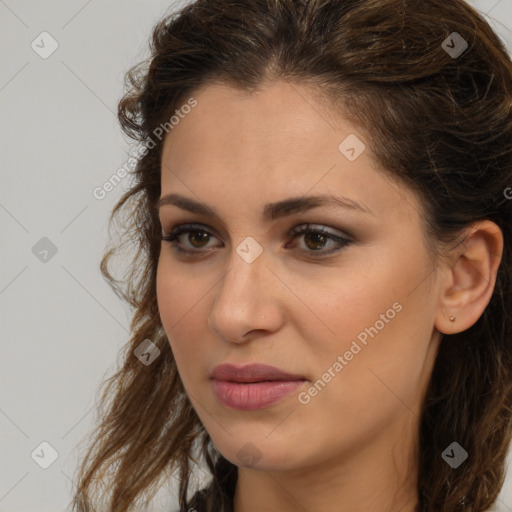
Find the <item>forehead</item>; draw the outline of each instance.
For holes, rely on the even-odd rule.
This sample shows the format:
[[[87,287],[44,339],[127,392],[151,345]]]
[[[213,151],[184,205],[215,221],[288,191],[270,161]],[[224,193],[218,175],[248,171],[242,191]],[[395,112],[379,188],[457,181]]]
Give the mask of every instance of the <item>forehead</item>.
[[[162,194],[173,192],[192,193],[206,202],[213,194],[220,200],[232,201],[239,197],[243,206],[255,201],[265,203],[308,193],[339,193],[367,204],[377,214],[394,213],[400,215],[411,215],[405,209],[415,207],[416,198],[397,183],[391,183],[370,154],[368,137],[339,114],[331,110],[310,87],[277,81],[266,85],[256,92],[246,92],[225,84],[211,84],[190,94],[198,103],[166,136],[162,158]],[[348,140],[360,154],[351,161],[344,152]]]
[[[184,138],[189,146],[195,144],[200,151],[196,154],[187,153],[186,158],[202,157],[206,153],[214,152],[219,156],[223,151],[234,156],[242,156],[246,159],[256,152],[259,159],[278,155],[280,160],[285,153],[288,161],[301,152],[301,148],[308,148],[309,154],[316,147],[315,153],[329,148],[333,154],[338,155],[339,135],[353,133],[356,129],[320,101],[320,96],[310,87],[285,82],[280,80],[263,85],[257,92],[243,91],[232,86],[224,84],[211,84],[193,93],[198,105],[175,126],[165,141],[165,150],[172,148],[176,158],[181,156]],[[293,154],[287,154],[287,150],[293,150]],[[237,144],[229,143],[237,140]]]

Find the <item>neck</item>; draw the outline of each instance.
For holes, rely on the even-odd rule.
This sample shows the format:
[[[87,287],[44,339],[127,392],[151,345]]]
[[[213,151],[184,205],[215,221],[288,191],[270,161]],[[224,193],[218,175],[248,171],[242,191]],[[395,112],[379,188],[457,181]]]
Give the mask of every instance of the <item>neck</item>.
[[[408,410],[402,420],[400,428],[395,425],[389,428],[393,431],[382,432],[363,446],[352,446],[350,453],[346,451],[319,462],[306,468],[281,470],[258,470],[239,467],[237,484],[234,497],[234,512],[266,512],[270,510],[288,512],[322,510],[322,512],[412,512],[418,511],[417,466],[418,455],[416,450],[418,429],[417,418]]]

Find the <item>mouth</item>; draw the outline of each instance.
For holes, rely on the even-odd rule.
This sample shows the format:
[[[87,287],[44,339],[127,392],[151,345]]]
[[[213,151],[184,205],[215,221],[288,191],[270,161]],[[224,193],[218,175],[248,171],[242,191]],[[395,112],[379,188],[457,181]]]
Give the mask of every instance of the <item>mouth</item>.
[[[251,383],[245,383],[215,380],[215,378],[212,382],[213,392],[218,401],[223,405],[231,409],[242,411],[249,411],[267,408],[274,405],[295,392],[304,384],[305,380],[293,381],[262,381]]]
[[[299,378],[268,378],[268,379],[253,377],[239,377],[235,378],[226,379],[216,378],[211,378],[214,380],[236,383],[245,384],[243,383],[249,384],[267,382],[283,382],[303,380],[305,381],[307,379]]]
[[[211,374],[213,392],[220,403],[232,409],[246,411],[261,409],[268,407],[280,401],[291,394],[304,384],[308,380],[303,376],[283,371],[267,365],[255,364],[239,367],[227,363],[214,368]]]
[[[215,367],[211,373],[211,379],[229,382],[244,383],[270,382],[279,381],[304,381],[307,379],[302,375],[296,374],[283,371],[275,367],[263,364],[252,364],[239,367],[231,364],[223,364]]]

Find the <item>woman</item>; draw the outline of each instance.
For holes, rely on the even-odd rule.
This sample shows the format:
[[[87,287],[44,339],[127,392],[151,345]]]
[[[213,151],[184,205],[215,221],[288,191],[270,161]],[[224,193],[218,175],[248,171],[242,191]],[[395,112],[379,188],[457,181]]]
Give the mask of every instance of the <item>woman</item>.
[[[486,511],[495,503],[503,483],[511,430],[512,376],[511,278],[512,274],[512,63],[502,43],[478,12],[461,0],[404,1],[400,0],[198,0],[158,23],[153,32],[151,59],[128,73],[129,89],[118,107],[123,130],[141,143],[134,184],[115,207],[113,219],[125,212],[124,243],[111,246],[100,266],[116,292],[134,307],[131,338],[125,349],[123,366],[110,380],[101,400],[112,399],[81,469],[73,504],[78,511],[129,511],[144,498],[144,511],[159,486],[174,475],[179,479],[179,510],[253,512],[266,510],[431,512]],[[121,247],[136,240],[137,247],[123,288],[110,272],[107,261]],[[200,491],[190,484],[195,464],[206,466],[211,478]]]

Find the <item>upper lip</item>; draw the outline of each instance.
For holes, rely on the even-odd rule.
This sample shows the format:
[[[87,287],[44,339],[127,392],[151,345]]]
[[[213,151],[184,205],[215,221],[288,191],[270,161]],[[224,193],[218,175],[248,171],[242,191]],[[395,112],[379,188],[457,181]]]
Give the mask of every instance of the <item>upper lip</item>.
[[[230,364],[221,364],[213,369],[211,376],[212,379],[235,382],[246,383],[268,381],[285,381],[306,380],[303,376],[282,371],[277,368],[263,364],[251,364],[243,366],[237,366]]]

